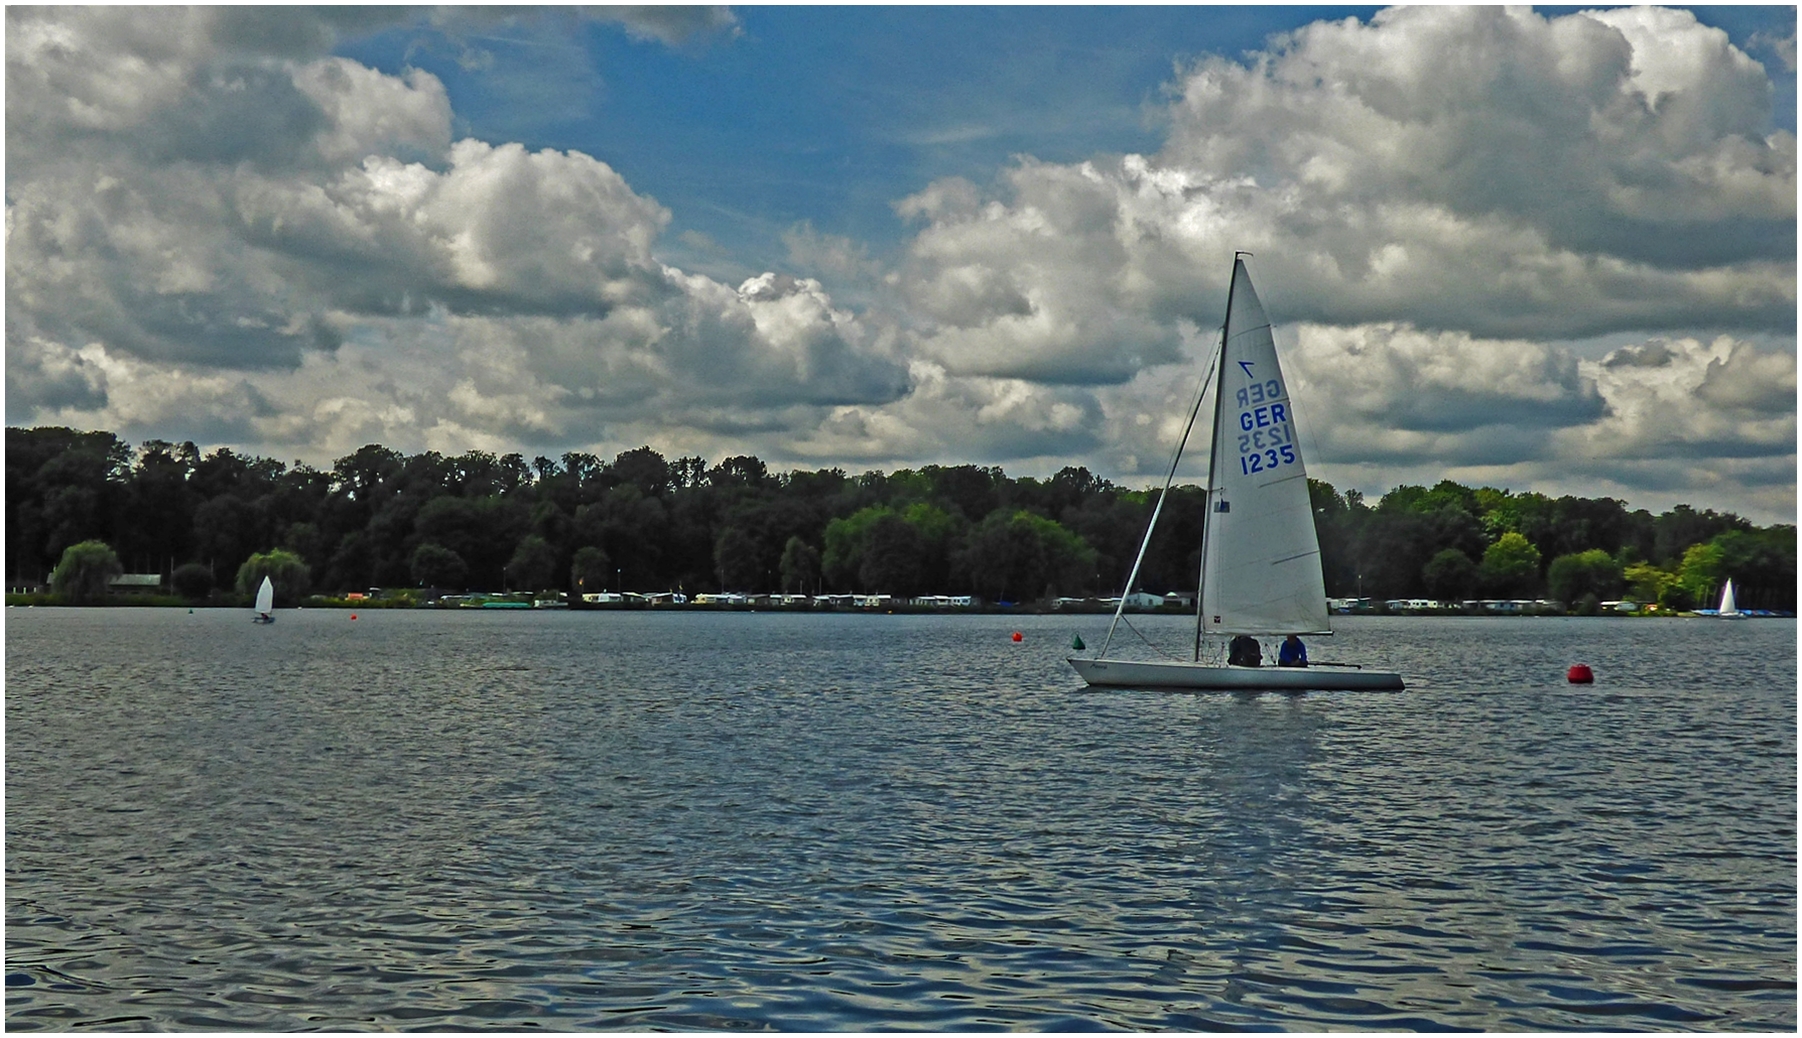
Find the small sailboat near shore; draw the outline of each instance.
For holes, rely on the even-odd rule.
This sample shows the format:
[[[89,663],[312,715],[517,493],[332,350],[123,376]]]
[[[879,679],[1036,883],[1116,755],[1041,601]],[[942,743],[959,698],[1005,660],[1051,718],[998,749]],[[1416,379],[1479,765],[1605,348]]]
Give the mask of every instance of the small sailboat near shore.
[[[1715,614],[1716,618],[1727,619],[1743,619],[1748,615],[1737,608],[1734,585],[1732,579],[1728,578],[1724,585],[1718,608]]]
[[[259,588],[255,601],[253,622],[267,624],[273,623],[275,619],[273,614],[274,604],[274,588],[270,577],[265,576]]]
[[[1091,686],[1236,690],[1402,690],[1400,675],[1346,664],[1320,664],[1302,667],[1240,666],[1227,662],[1224,638],[1331,634],[1318,541],[1294,416],[1268,321],[1239,252],[1235,257],[1220,350],[1204,384],[1213,383],[1214,413],[1193,657],[1188,660],[1133,660],[1108,657],[1127,597],[1124,593],[1100,652],[1094,658],[1070,657],[1069,664]],[[1198,395],[1126,585],[1132,591],[1188,437],[1207,393]]]

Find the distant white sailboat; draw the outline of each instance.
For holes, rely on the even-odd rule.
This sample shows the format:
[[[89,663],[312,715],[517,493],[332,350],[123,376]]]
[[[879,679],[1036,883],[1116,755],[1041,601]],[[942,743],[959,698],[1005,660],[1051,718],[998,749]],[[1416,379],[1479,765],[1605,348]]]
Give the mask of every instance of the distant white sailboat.
[[[1395,690],[1405,687],[1398,674],[1330,664],[1295,667],[1242,666],[1202,660],[1203,635],[1268,637],[1331,633],[1313,513],[1289,395],[1278,361],[1270,325],[1240,256],[1236,253],[1214,389],[1214,419],[1194,653],[1191,660],[1141,661],[1107,657],[1122,612],[1118,609],[1097,658],[1069,658],[1070,663],[1089,685],[1207,689]],[[1185,430],[1126,586],[1132,591],[1188,435]],[[1192,430],[1204,394],[1199,394],[1188,424]],[[1222,655],[1214,642],[1211,655]]]
[[[273,615],[274,603],[274,588],[270,578],[266,575],[260,586],[256,597],[254,623],[273,623],[275,619]]]
[[[1725,583],[1716,615],[1720,618],[1729,619],[1736,619],[1743,618],[1747,616],[1737,608],[1733,583],[1730,577]]]

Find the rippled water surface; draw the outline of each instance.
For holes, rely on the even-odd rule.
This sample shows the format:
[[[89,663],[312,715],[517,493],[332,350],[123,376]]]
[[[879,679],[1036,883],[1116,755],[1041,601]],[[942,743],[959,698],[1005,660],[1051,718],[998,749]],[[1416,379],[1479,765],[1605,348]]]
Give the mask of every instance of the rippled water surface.
[[[369,612],[287,611],[269,628],[225,610],[6,610],[6,940],[9,1029],[763,1028],[1758,1029],[1794,1030],[1796,1017],[1796,630],[1793,621],[1349,619],[1312,654],[1390,665],[1410,680],[1406,693],[1200,694],[1086,690],[1062,660],[1073,632],[1096,645],[1106,618]],[[1149,636],[1180,645],[1187,624],[1164,617],[1136,621]],[[1573,662],[1596,668],[1593,688],[1563,683]]]

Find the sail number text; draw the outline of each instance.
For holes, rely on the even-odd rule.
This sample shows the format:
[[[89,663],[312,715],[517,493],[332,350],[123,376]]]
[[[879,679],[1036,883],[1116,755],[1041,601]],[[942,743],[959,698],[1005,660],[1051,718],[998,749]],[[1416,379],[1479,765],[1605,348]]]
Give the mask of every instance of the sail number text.
[[[1243,409],[1237,418],[1242,432],[1238,438],[1241,472],[1246,475],[1267,471],[1296,462],[1298,458],[1293,445],[1294,437],[1286,403],[1263,403],[1283,396],[1278,380],[1268,380],[1237,391],[1237,401]]]

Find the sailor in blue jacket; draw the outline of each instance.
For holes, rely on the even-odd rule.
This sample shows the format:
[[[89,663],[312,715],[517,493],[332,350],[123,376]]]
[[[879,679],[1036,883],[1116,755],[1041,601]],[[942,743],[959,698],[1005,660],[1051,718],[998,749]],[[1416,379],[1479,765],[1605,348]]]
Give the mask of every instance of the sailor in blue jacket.
[[[1278,667],[1308,667],[1308,661],[1305,645],[1297,635],[1292,634],[1287,636],[1280,646],[1278,656]]]

